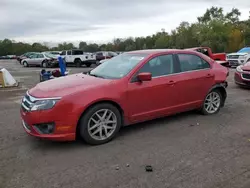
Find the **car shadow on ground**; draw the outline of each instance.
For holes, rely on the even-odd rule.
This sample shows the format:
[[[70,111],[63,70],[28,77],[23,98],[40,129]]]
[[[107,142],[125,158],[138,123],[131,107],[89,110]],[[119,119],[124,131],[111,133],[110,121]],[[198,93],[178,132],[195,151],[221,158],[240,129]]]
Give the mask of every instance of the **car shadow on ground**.
[[[188,111],[190,112],[185,112],[170,116],[156,119],[147,121],[142,123],[138,123],[133,125],[127,126],[122,127],[118,135],[110,142],[106,144],[110,144],[112,145],[116,143],[114,142],[124,142],[125,139],[126,141],[126,136],[135,134],[139,134],[142,130],[151,131],[161,128],[163,126],[167,126],[170,124],[175,123],[179,121],[184,120],[191,117],[195,119],[195,117],[199,116],[199,112],[198,114],[197,111]],[[30,137],[32,145],[37,149],[46,150],[52,150],[56,149],[63,150],[67,151],[72,150],[79,148],[81,148],[100,147],[100,145],[98,146],[93,146],[89,145],[83,141],[84,140],[78,138],[76,141],[70,141],[60,142],[47,140],[31,137]],[[193,126],[188,124],[187,124],[186,126]]]

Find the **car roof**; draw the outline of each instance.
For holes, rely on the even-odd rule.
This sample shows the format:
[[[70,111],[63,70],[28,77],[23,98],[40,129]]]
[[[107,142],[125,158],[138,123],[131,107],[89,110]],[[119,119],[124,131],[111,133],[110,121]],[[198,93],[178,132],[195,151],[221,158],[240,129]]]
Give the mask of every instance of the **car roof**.
[[[185,51],[185,52],[188,50],[176,49],[145,49],[147,50],[142,50],[130,51],[126,53],[143,54],[151,55],[158,54],[166,52],[174,53],[175,52],[181,52]]]

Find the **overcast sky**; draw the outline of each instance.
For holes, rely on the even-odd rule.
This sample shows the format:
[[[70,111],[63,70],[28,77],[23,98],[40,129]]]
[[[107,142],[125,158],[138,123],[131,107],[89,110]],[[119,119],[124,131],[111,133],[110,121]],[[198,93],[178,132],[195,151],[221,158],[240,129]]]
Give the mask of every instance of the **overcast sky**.
[[[195,22],[198,16],[202,16],[208,7],[215,6],[223,7],[225,11],[229,11],[234,7],[238,8],[242,13],[241,19],[247,19],[249,14],[250,6],[250,0],[159,0],[70,0],[0,0],[0,39],[8,38],[20,41],[30,42],[39,41],[55,42],[72,41],[102,42],[106,42],[118,37],[139,36],[144,36],[149,35],[161,30],[164,27],[166,31],[170,31],[178,26],[181,21]]]

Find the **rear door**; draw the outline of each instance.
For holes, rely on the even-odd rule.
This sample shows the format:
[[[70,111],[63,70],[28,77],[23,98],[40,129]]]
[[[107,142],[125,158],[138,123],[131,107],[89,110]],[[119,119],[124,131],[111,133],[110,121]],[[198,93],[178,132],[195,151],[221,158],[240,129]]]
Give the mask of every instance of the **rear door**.
[[[213,72],[212,73],[211,65],[201,57],[197,55],[193,54],[181,53],[177,53],[176,56],[180,66],[180,75],[178,79],[179,90],[179,94],[178,103],[189,108],[191,108],[199,106],[203,101],[208,92],[213,85],[214,83],[214,78],[215,76]]]
[[[72,63],[73,62],[72,57],[72,52],[73,51],[69,50],[67,51],[66,52],[65,61],[68,63]]]
[[[36,65],[41,65],[42,63],[45,59],[45,58],[44,54],[38,54],[37,57],[36,61]]]

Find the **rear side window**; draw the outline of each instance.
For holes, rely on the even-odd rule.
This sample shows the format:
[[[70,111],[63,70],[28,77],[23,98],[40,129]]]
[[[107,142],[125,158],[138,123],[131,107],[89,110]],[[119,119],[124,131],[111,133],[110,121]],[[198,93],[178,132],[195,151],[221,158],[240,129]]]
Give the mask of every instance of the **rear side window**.
[[[39,54],[38,53],[37,58],[44,58],[44,55],[43,54]]]
[[[139,71],[139,73],[146,72],[150,72],[152,75],[152,77],[155,77],[167,75],[175,73],[174,69],[174,65],[173,56],[171,55],[163,55],[156,57],[150,60],[145,64],[144,65]]]
[[[83,51],[79,50],[73,50],[72,53],[72,55],[83,55],[84,54]]]
[[[184,72],[196,70],[200,70],[210,68],[210,64],[201,58],[195,55],[191,54],[178,54],[178,58],[179,58],[181,72]]]
[[[103,53],[101,52],[97,52],[96,55],[101,56],[103,56]]]

